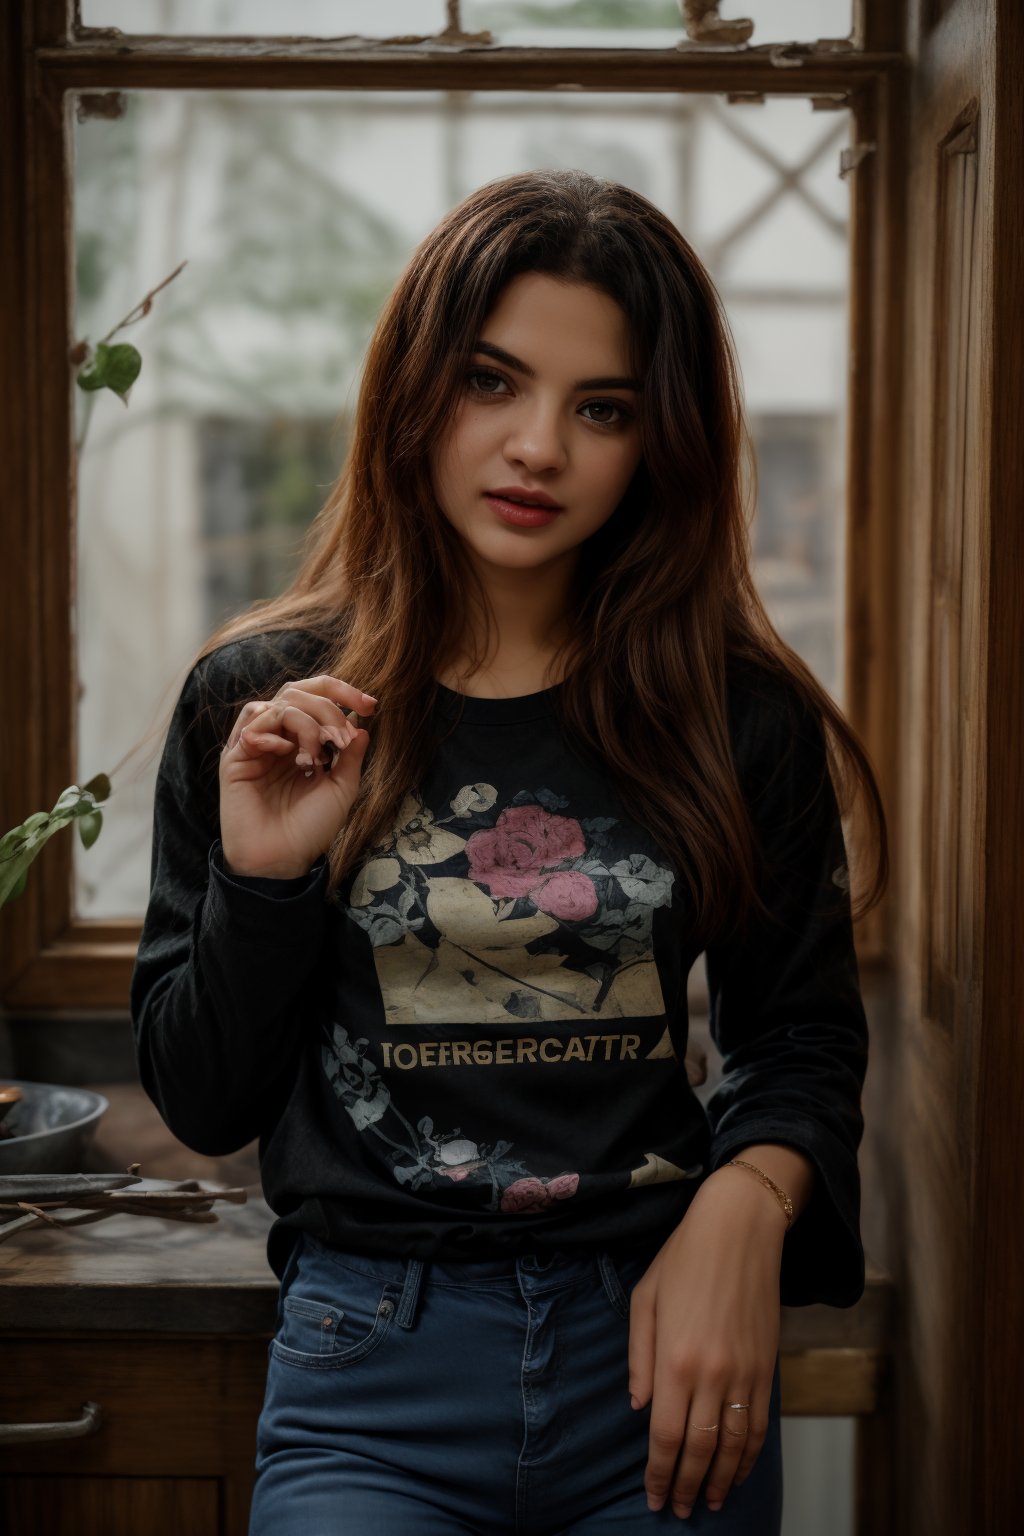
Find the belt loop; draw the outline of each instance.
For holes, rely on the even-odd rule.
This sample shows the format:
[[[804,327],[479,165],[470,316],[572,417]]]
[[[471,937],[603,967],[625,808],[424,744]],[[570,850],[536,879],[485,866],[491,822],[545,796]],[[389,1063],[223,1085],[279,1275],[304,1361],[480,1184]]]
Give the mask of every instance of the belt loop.
[[[417,1258],[411,1258],[406,1261],[406,1275],[396,1314],[396,1321],[406,1329],[413,1326],[420,1291],[423,1267],[423,1261]]]

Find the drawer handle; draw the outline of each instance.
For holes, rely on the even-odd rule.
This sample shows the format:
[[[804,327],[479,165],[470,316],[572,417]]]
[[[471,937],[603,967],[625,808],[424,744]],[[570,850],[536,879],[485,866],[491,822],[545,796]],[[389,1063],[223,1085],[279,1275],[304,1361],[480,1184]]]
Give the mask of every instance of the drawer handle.
[[[0,1444],[21,1443],[43,1441],[55,1441],[86,1436],[97,1432],[102,1419],[102,1409],[98,1403],[89,1401],[82,1405],[81,1417],[76,1420],[47,1423],[0,1423]]]

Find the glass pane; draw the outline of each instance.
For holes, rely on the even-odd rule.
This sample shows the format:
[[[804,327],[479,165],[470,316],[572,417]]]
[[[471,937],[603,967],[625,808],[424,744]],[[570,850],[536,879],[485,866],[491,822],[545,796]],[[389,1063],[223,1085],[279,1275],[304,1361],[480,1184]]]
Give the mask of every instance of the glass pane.
[[[625,7],[616,0],[462,0],[461,14],[464,28],[469,31],[490,30],[499,45],[525,47],[586,47],[673,48],[685,37],[678,0],[639,0]]]
[[[846,113],[813,113],[806,101],[784,98],[751,108],[703,96],[510,93],[234,93],[153,91],[127,95],[125,116],[75,123],[76,338],[98,342],[183,260],[188,265],[155,299],[150,315],[117,336],[138,346],[144,365],[126,407],[109,392],[76,396],[79,433],[86,431],[78,484],[79,780],[112,767],[170,703],[186,662],[222,617],[281,588],[298,558],[300,541],[343,461],[366,346],[376,315],[415,245],[466,192],[494,177],[530,167],[576,166],[629,183],[667,211],[710,265],[734,331],[759,461],[759,507],[753,535],[756,574],[773,619],[840,700],[848,183],[838,177],[839,151],[850,131]],[[132,783],[118,777],[103,832],[92,850],[76,849],[77,911],[90,918],[139,915],[147,902],[153,759]]]
[[[490,29],[499,43],[511,46],[671,48],[686,38],[679,0],[635,0],[625,5],[619,0],[462,0],[461,13],[466,30]],[[852,29],[851,0],[723,0],[718,10],[722,20],[752,19],[754,26],[748,45],[786,41],[811,41],[821,37],[847,37]]]
[[[115,27],[127,34],[234,36],[240,35],[334,37],[354,34],[369,37],[436,34],[446,28],[445,0],[293,0],[285,7],[277,0],[81,0],[82,23],[94,27]],[[464,31],[490,30],[500,46],[590,47],[616,46],[670,48],[685,37],[679,0],[518,0],[462,0],[461,15]],[[755,25],[749,44],[850,37],[852,27],[851,0],[723,0],[718,11],[723,20],[751,19]]]
[[[81,15],[84,26],[117,28],[127,34],[215,36],[288,36],[333,37],[354,34],[370,37],[388,37],[400,34],[435,34],[446,26],[446,0],[291,0],[284,6],[280,0],[81,0]]]

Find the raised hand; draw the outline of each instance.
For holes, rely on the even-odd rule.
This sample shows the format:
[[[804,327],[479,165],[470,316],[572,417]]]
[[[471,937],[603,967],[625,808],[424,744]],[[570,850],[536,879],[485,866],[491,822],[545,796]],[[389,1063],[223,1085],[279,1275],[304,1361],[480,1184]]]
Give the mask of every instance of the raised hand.
[[[306,874],[318,857],[328,849],[348,817],[358,791],[362,764],[369,741],[368,731],[355,725],[351,715],[369,715],[377,701],[339,678],[326,674],[286,684],[270,701],[250,701],[242,707],[221,756],[219,768],[221,841],[226,870],[244,876],[295,878]]]

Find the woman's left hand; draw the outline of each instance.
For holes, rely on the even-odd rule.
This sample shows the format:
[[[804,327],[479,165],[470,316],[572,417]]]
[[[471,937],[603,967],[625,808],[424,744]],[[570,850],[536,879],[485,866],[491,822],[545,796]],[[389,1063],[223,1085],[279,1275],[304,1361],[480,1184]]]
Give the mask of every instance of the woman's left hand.
[[[675,1514],[688,1517],[710,1465],[706,1499],[714,1506],[750,1471],[765,1439],[780,1330],[780,1267],[786,1220],[768,1192],[745,1170],[725,1165],[703,1181],[684,1217],[631,1292],[629,1338],[629,1389],[641,1409],[653,1395],[645,1486],[650,1509],[661,1509],[670,1490]],[[732,1402],[750,1403],[746,1413],[725,1407]]]

